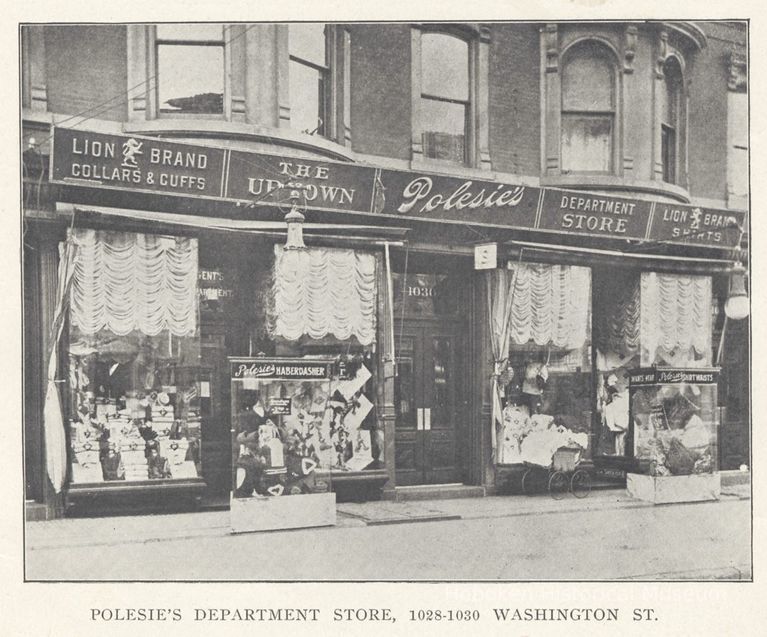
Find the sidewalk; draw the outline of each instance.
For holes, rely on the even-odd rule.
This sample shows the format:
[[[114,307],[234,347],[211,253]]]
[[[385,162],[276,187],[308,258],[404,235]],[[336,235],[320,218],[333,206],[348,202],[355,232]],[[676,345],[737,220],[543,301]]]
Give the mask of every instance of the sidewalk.
[[[624,489],[594,491],[586,498],[578,499],[568,494],[563,500],[555,500],[546,494],[531,496],[492,496],[488,497],[397,502],[391,501],[379,501],[337,504],[337,528],[363,527],[390,524],[421,523],[454,520],[471,520],[509,518],[521,516],[570,514],[578,512],[622,510],[652,508],[652,504],[636,500],[628,496]],[[26,523],[26,547],[28,551],[69,547],[104,546],[151,542],[160,543],[175,540],[224,536],[230,534],[228,510],[160,515],[121,516],[97,518],[73,518]],[[750,485],[730,485],[722,489],[721,502],[750,499]]]

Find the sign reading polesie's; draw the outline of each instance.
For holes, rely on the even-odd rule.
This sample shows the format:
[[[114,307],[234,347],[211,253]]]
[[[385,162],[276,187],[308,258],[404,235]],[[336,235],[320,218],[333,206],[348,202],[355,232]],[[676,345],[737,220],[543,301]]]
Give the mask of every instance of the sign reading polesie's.
[[[296,158],[168,141],[151,137],[116,135],[55,127],[50,176],[52,182],[98,188],[147,192],[167,195],[253,203],[259,206],[283,205],[291,194],[297,193],[307,208],[360,215],[515,229],[562,234],[665,243],[683,243],[722,248],[735,247],[745,220],[745,212],[702,208],[689,205],[635,199],[493,181],[384,169],[354,163]]]

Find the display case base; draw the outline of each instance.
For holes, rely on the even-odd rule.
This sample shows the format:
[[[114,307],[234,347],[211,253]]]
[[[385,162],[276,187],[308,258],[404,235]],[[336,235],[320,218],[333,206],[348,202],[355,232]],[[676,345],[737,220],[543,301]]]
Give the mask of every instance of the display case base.
[[[332,526],[336,524],[336,500],[335,493],[327,493],[307,494],[262,498],[231,498],[230,511],[230,524],[232,533],[240,533],[325,526]]]
[[[628,495],[637,499],[658,504],[718,500],[720,496],[721,488],[720,473],[673,476],[654,476],[632,473],[626,473],[626,486]]]

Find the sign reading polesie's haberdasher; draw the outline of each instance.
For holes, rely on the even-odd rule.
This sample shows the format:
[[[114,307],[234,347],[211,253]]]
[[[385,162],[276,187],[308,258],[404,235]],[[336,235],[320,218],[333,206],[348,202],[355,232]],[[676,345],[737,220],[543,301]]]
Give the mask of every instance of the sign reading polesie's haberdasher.
[[[292,191],[299,192],[307,208],[380,217],[527,230],[540,232],[664,243],[683,243],[722,248],[735,247],[746,217],[743,211],[717,210],[688,205],[626,198],[509,183],[386,169],[352,163],[296,158],[168,141],[151,137],[115,135],[55,127],[50,173],[52,182],[98,188],[139,191],[169,195],[253,203],[262,206],[283,205]]]

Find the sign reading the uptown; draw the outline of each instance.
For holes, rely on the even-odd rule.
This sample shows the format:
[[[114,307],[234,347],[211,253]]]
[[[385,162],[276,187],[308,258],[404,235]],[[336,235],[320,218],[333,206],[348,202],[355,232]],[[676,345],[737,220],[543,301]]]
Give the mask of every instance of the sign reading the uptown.
[[[148,137],[114,135],[55,127],[50,173],[52,182],[84,186],[253,203],[259,206],[284,205],[290,194],[297,191],[308,208],[380,217],[417,219],[439,222],[665,243],[685,243],[724,248],[735,247],[745,220],[743,212],[700,208],[694,206],[597,195],[590,193],[377,168],[358,164],[294,158],[175,142]]]

